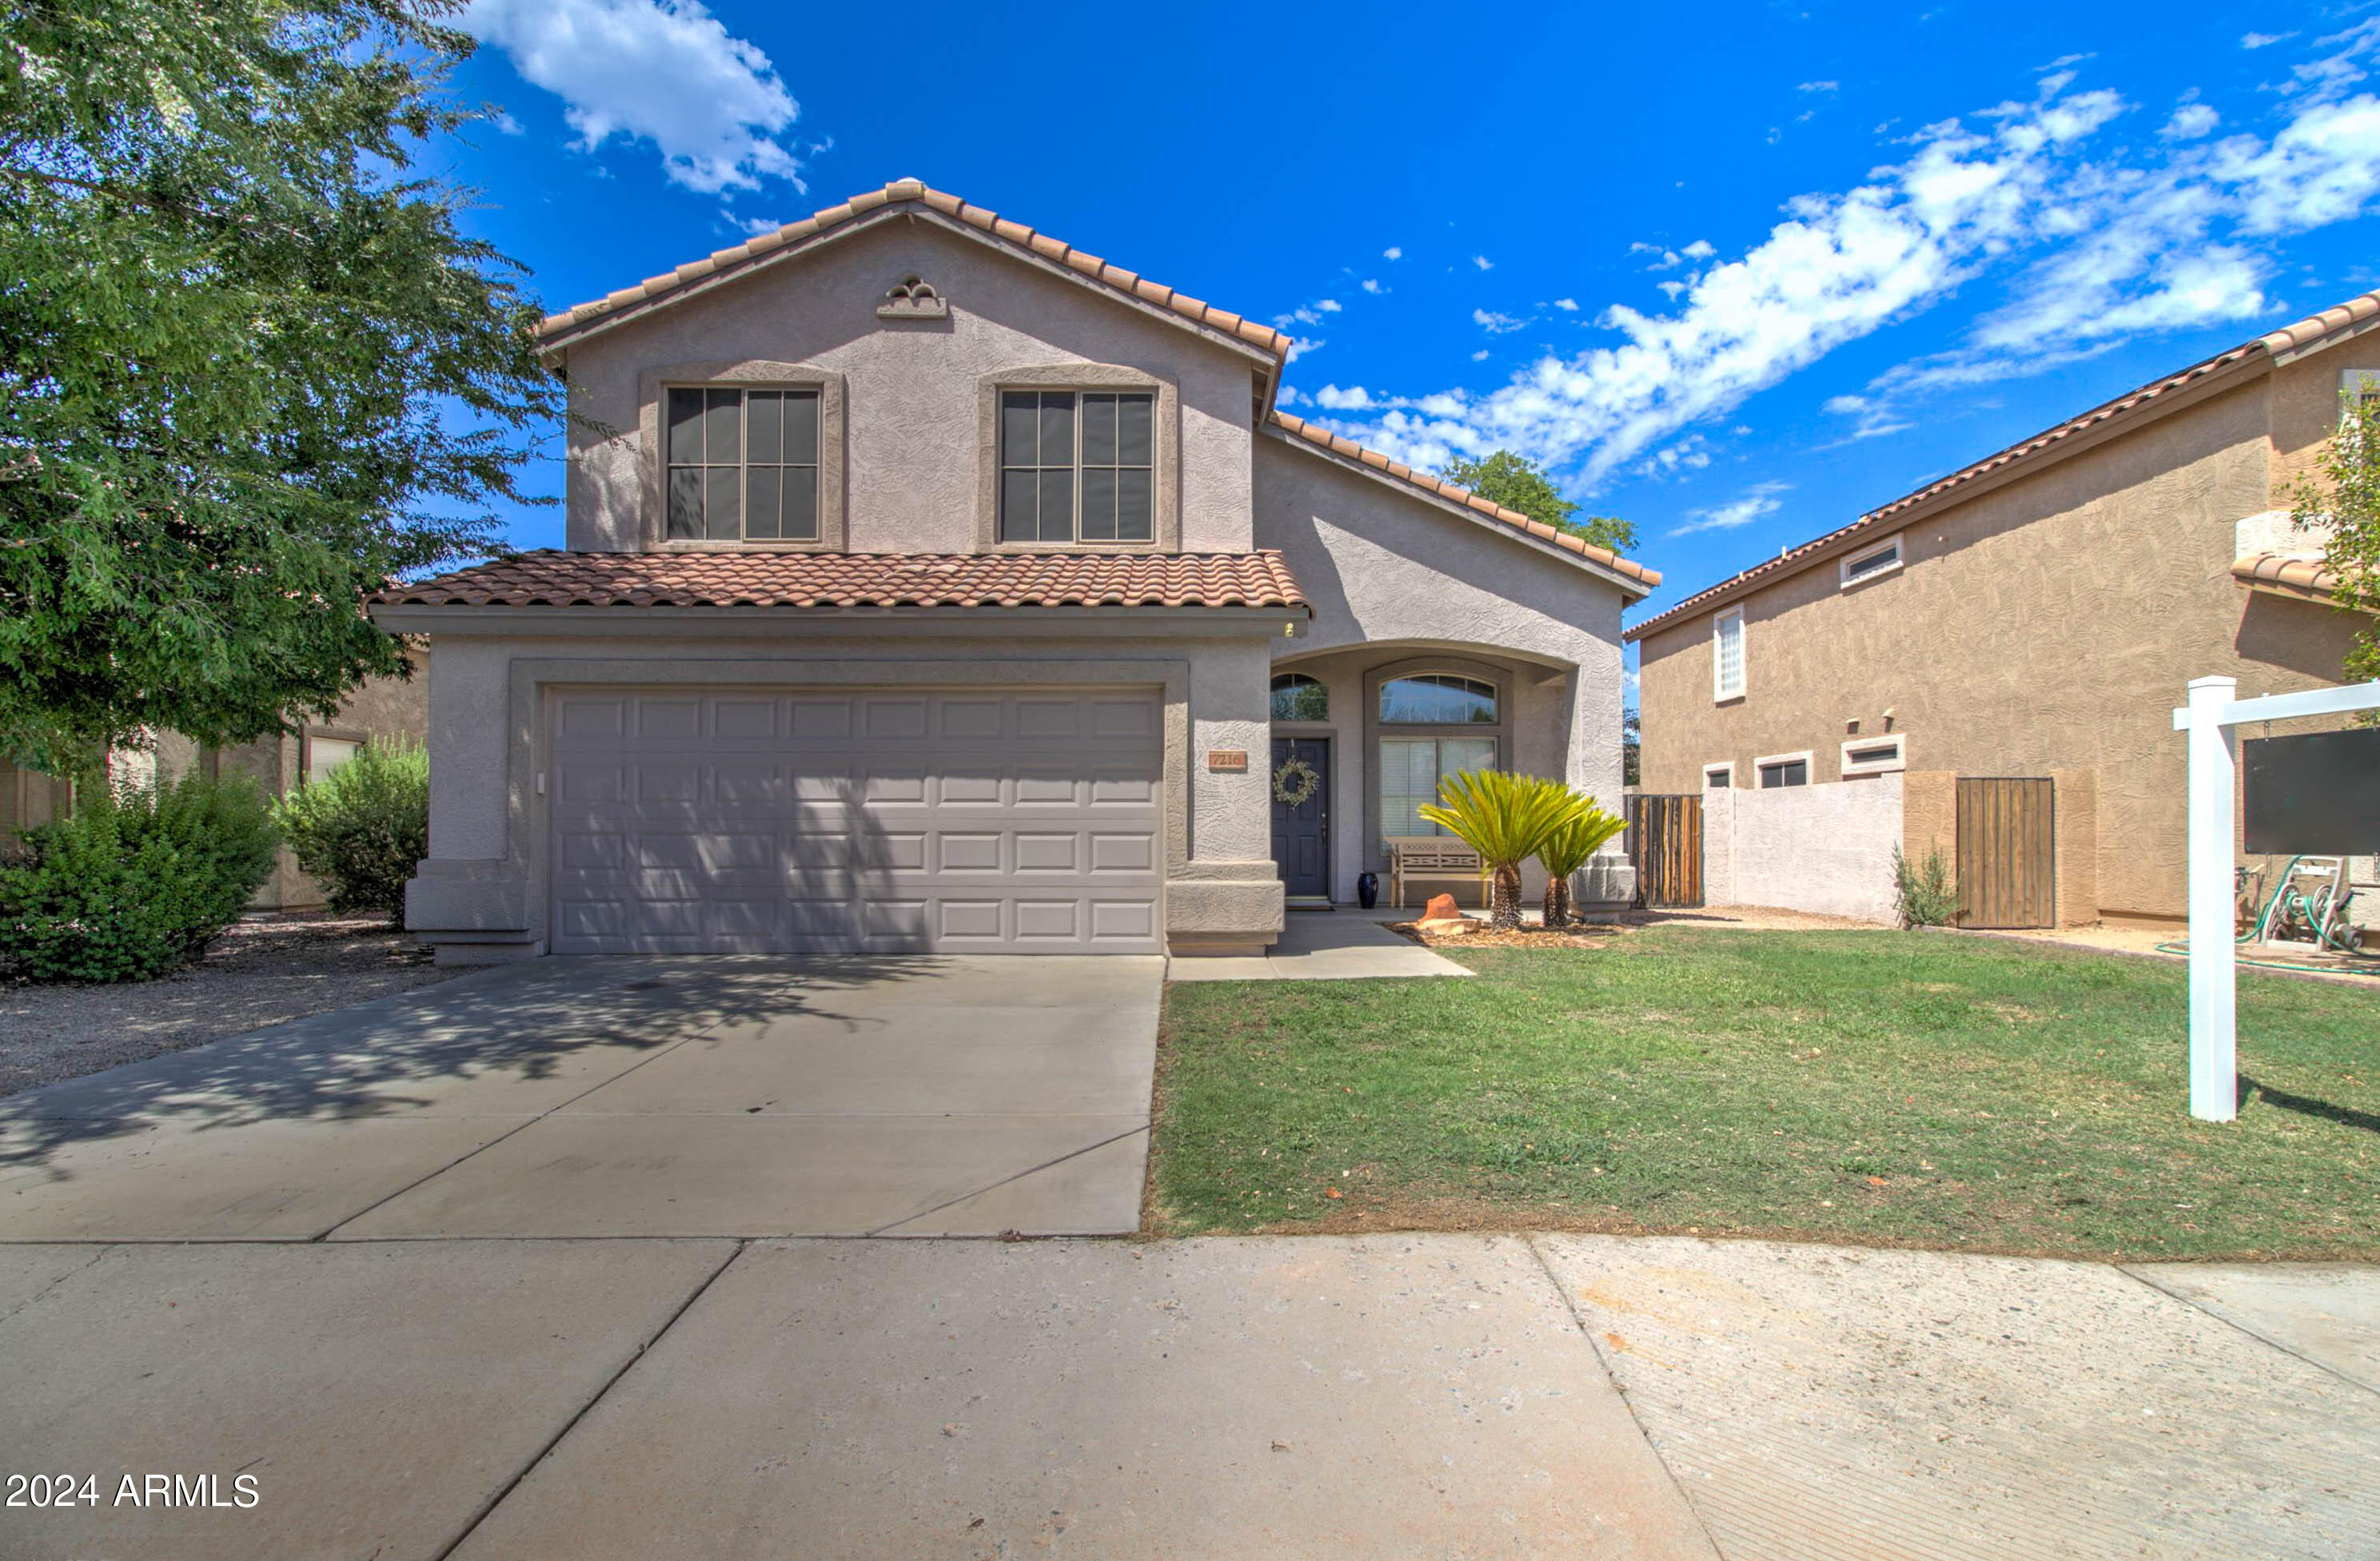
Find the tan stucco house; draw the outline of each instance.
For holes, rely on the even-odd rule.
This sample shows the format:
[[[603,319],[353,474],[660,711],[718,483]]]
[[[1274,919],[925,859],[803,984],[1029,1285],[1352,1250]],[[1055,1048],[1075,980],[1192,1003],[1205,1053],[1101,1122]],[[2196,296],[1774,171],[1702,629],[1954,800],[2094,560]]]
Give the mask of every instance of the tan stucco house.
[[[2320,539],[2290,526],[2291,493],[2338,425],[2341,395],[2380,370],[2380,293],[2293,323],[2116,398],[1669,607],[1627,631],[1640,644],[1644,791],[1688,794],[1888,778],[1906,786],[1909,841],[1954,850],[1953,777],[2040,777],[2056,782],[2057,921],[2180,921],[2185,911],[2184,748],[2170,719],[2191,678],[2234,676],[2242,697],[2334,685],[2360,619],[2332,607]]]
[[[451,962],[551,952],[783,950],[1245,951],[1275,940],[1286,903],[1349,902],[1390,834],[1430,832],[1411,812],[1448,769],[1489,765],[1561,777],[1616,807],[1620,799],[1621,613],[1658,575],[1277,411],[1288,337],[907,179],[546,321],[546,351],[571,385],[566,544],[392,590],[372,608],[377,622],[429,639],[431,849],[408,893],[408,925]],[[1625,865],[1597,863],[1588,898],[1626,894]]]

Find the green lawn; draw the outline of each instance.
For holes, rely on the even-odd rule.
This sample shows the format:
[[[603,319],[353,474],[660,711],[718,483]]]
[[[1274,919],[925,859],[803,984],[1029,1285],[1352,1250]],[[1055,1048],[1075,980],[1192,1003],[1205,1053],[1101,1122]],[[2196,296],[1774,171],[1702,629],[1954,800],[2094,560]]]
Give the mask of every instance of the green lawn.
[[[1164,1232],[1547,1226],[1755,1235],[2097,1257],[2380,1258],[2380,991],[2242,972],[2240,998],[2243,1107],[2235,1124],[2197,1123],[2186,1116],[2186,987],[2180,965],[2000,941],[1897,933],[1763,933],[1660,926],[1632,933],[1603,950],[1463,950],[1477,979],[1195,984],[1169,987],[1160,1047],[1152,1213]]]

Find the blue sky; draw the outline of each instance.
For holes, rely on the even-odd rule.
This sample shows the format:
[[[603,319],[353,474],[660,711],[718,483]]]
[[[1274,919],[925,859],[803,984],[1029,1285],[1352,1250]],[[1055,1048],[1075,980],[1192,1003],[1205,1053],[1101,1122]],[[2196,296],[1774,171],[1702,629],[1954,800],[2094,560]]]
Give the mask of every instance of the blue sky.
[[[477,227],[528,267],[550,308],[585,300],[899,176],[915,176],[1299,337],[1288,405],[1421,466],[1506,446],[1545,460],[1590,511],[1630,517],[1668,582],[1643,614],[2143,381],[2380,284],[2380,6],[2005,5],[1466,7],[808,7],[637,0],[471,0],[461,23],[483,42],[457,85],[504,112],[450,153],[452,173],[485,192]],[[557,509],[516,517],[519,546],[559,545]],[[559,492],[558,441],[528,486]]]

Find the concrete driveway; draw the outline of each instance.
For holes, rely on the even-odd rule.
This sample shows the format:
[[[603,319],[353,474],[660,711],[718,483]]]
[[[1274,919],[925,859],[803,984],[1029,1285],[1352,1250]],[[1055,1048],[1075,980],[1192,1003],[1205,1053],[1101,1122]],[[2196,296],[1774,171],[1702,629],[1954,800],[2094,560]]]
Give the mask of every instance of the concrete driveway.
[[[577,959],[509,967],[0,1100],[0,1240],[337,1240],[466,1236],[601,1237],[1122,1233],[1137,1228],[1163,961],[1134,958],[926,957],[880,960]]]

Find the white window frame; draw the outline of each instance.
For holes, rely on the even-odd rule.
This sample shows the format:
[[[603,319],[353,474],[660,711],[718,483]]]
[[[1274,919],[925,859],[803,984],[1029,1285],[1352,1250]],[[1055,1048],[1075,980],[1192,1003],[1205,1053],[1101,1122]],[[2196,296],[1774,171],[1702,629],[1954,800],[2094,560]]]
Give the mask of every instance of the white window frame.
[[[1730,760],[1706,763],[1702,768],[1704,790],[1726,789],[1730,790],[1734,787],[1734,763]],[[1723,774],[1725,779],[1719,785],[1714,786],[1711,778],[1716,773]]]
[[[1903,567],[1902,538],[1897,535],[1883,543],[1848,554],[1839,563],[1839,589],[1849,589],[1897,573]],[[1854,575],[1854,567],[1886,553],[1891,556],[1888,563]]]
[[[1795,762],[1803,763],[1804,770],[1803,786],[1811,784],[1814,767],[1812,751],[1779,754],[1756,757],[1753,764],[1755,789],[1791,789],[1785,787],[1764,787],[1759,784],[1760,771],[1766,768]]]
[[[1844,779],[1899,771],[1905,768],[1905,733],[1894,733],[1866,738],[1852,738],[1841,744],[1840,772]],[[1868,751],[1889,746],[1892,756],[1887,759],[1854,762],[1853,751]]]
[[[1748,682],[1748,650],[1742,608],[1736,607],[1714,614],[1712,635],[1712,679],[1714,703],[1722,703],[1744,697]],[[1730,689],[1724,682],[1724,660],[1722,650],[1725,627],[1730,620],[1735,623],[1737,647],[1735,685]]]

